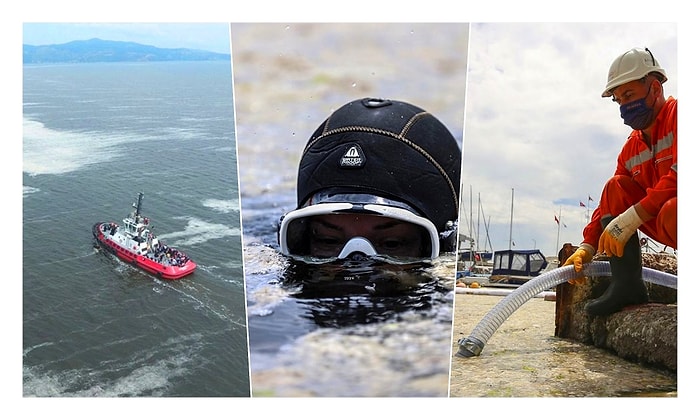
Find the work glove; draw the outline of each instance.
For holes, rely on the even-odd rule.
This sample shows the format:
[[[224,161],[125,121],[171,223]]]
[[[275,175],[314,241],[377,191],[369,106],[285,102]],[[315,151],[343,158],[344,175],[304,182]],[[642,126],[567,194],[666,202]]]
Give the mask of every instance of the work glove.
[[[632,206],[609,222],[600,237],[598,245],[598,252],[604,252],[609,256],[622,257],[625,245],[629,239],[637,230],[641,226],[643,222],[637,213],[633,205]]]
[[[585,243],[581,243],[574,253],[566,260],[562,266],[573,265],[576,273],[581,273],[583,269],[583,265],[591,262],[595,253],[594,248],[590,245]],[[585,283],[585,276],[583,274],[567,281],[571,284],[578,285]]]

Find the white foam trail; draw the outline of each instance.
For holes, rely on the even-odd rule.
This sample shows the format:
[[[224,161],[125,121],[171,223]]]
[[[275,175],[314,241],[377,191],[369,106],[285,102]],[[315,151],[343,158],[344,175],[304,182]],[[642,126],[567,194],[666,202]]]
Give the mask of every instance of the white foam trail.
[[[184,231],[164,234],[159,234],[158,237],[163,240],[168,239],[175,239],[175,242],[167,244],[174,246],[189,246],[199,244],[210,240],[223,238],[229,236],[236,237],[240,236],[240,229],[227,226],[226,225],[206,222],[195,218],[189,219]]]
[[[53,342],[43,342],[27,348],[23,350],[23,357],[35,349],[47,346],[55,345],[54,344]]]
[[[40,191],[40,189],[24,185],[23,186],[23,198],[25,198],[29,195]]]
[[[35,367],[23,367],[23,380],[24,396],[48,397],[108,397],[149,395],[158,396],[164,395],[169,384],[177,377],[185,376],[201,349],[201,334],[192,334],[187,336],[176,337],[169,339],[156,349],[145,349],[135,354],[130,360],[112,367],[112,369],[131,370],[128,374],[113,381],[106,380],[92,385],[88,388],[75,390],[85,379],[93,376],[97,378],[102,374],[108,372],[110,368],[109,364],[105,364],[105,371],[101,372],[87,369],[72,369],[56,373],[52,372],[45,373]],[[168,357],[151,363],[154,354],[162,352],[164,349],[173,354]]]
[[[145,138],[124,134],[114,135],[96,132],[81,132],[61,131],[47,128],[43,123],[24,118],[23,123],[23,171],[31,176],[46,174],[61,174],[76,171],[86,166],[104,162],[114,159],[122,153],[116,146],[125,143],[145,140]]]
[[[215,210],[221,213],[229,213],[238,211],[240,207],[239,201],[237,199],[229,200],[210,199],[206,199],[202,203],[204,207],[207,207]]]

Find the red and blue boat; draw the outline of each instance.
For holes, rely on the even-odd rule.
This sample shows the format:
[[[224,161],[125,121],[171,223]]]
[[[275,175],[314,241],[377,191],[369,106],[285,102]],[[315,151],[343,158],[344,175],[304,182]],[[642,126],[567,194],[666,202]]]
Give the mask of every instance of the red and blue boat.
[[[122,225],[112,222],[98,222],[93,225],[93,235],[96,241],[102,248],[115,255],[120,259],[160,278],[167,280],[175,280],[186,276],[195,271],[197,264],[193,261],[183,252],[160,241],[150,229],[150,219],[141,215],[141,207],[144,193],[140,192],[136,203],[133,204],[134,210],[124,219]]]

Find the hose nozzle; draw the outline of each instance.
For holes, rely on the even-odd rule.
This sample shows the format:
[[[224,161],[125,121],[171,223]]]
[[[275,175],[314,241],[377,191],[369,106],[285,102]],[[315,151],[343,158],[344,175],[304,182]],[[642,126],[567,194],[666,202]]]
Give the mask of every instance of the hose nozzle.
[[[456,355],[462,357],[471,357],[480,355],[480,354],[483,349],[485,344],[480,342],[479,340],[472,337],[467,337],[459,340],[458,339],[459,349]]]

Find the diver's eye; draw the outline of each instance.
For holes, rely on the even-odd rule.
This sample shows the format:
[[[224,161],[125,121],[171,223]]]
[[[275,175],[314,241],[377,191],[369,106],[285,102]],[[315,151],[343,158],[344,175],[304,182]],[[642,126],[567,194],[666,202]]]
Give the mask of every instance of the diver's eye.
[[[346,241],[344,237],[338,235],[328,234],[324,234],[312,229],[309,242],[311,254],[318,257],[329,257],[337,255],[344,245]]]
[[[378,253],[398,257],[417,257],[421,255],[421,244],[420,239],[413,240],[409,238],[397,237],[399,238],[385,238],[375,245]]]
[[[345,238],[341,235],[334,234],[333,232],[323,232],[316,228],[312,228],[311,231],[310,240],[320,244],[328,244],[328,245],[341,243],[341,242],[345,243]]]
[[[406,245],[406,241],[402,239],[398,239],[391,238],[383,240],[380,244],[379,247],[386,250],[394,251],[402,248]]]
[[[312,240],[317,244],[323,246],[337,246],[342,244],[344,242],[340,240],[340,239],[336,237],[318,236],[317,237],[313,237]]]

